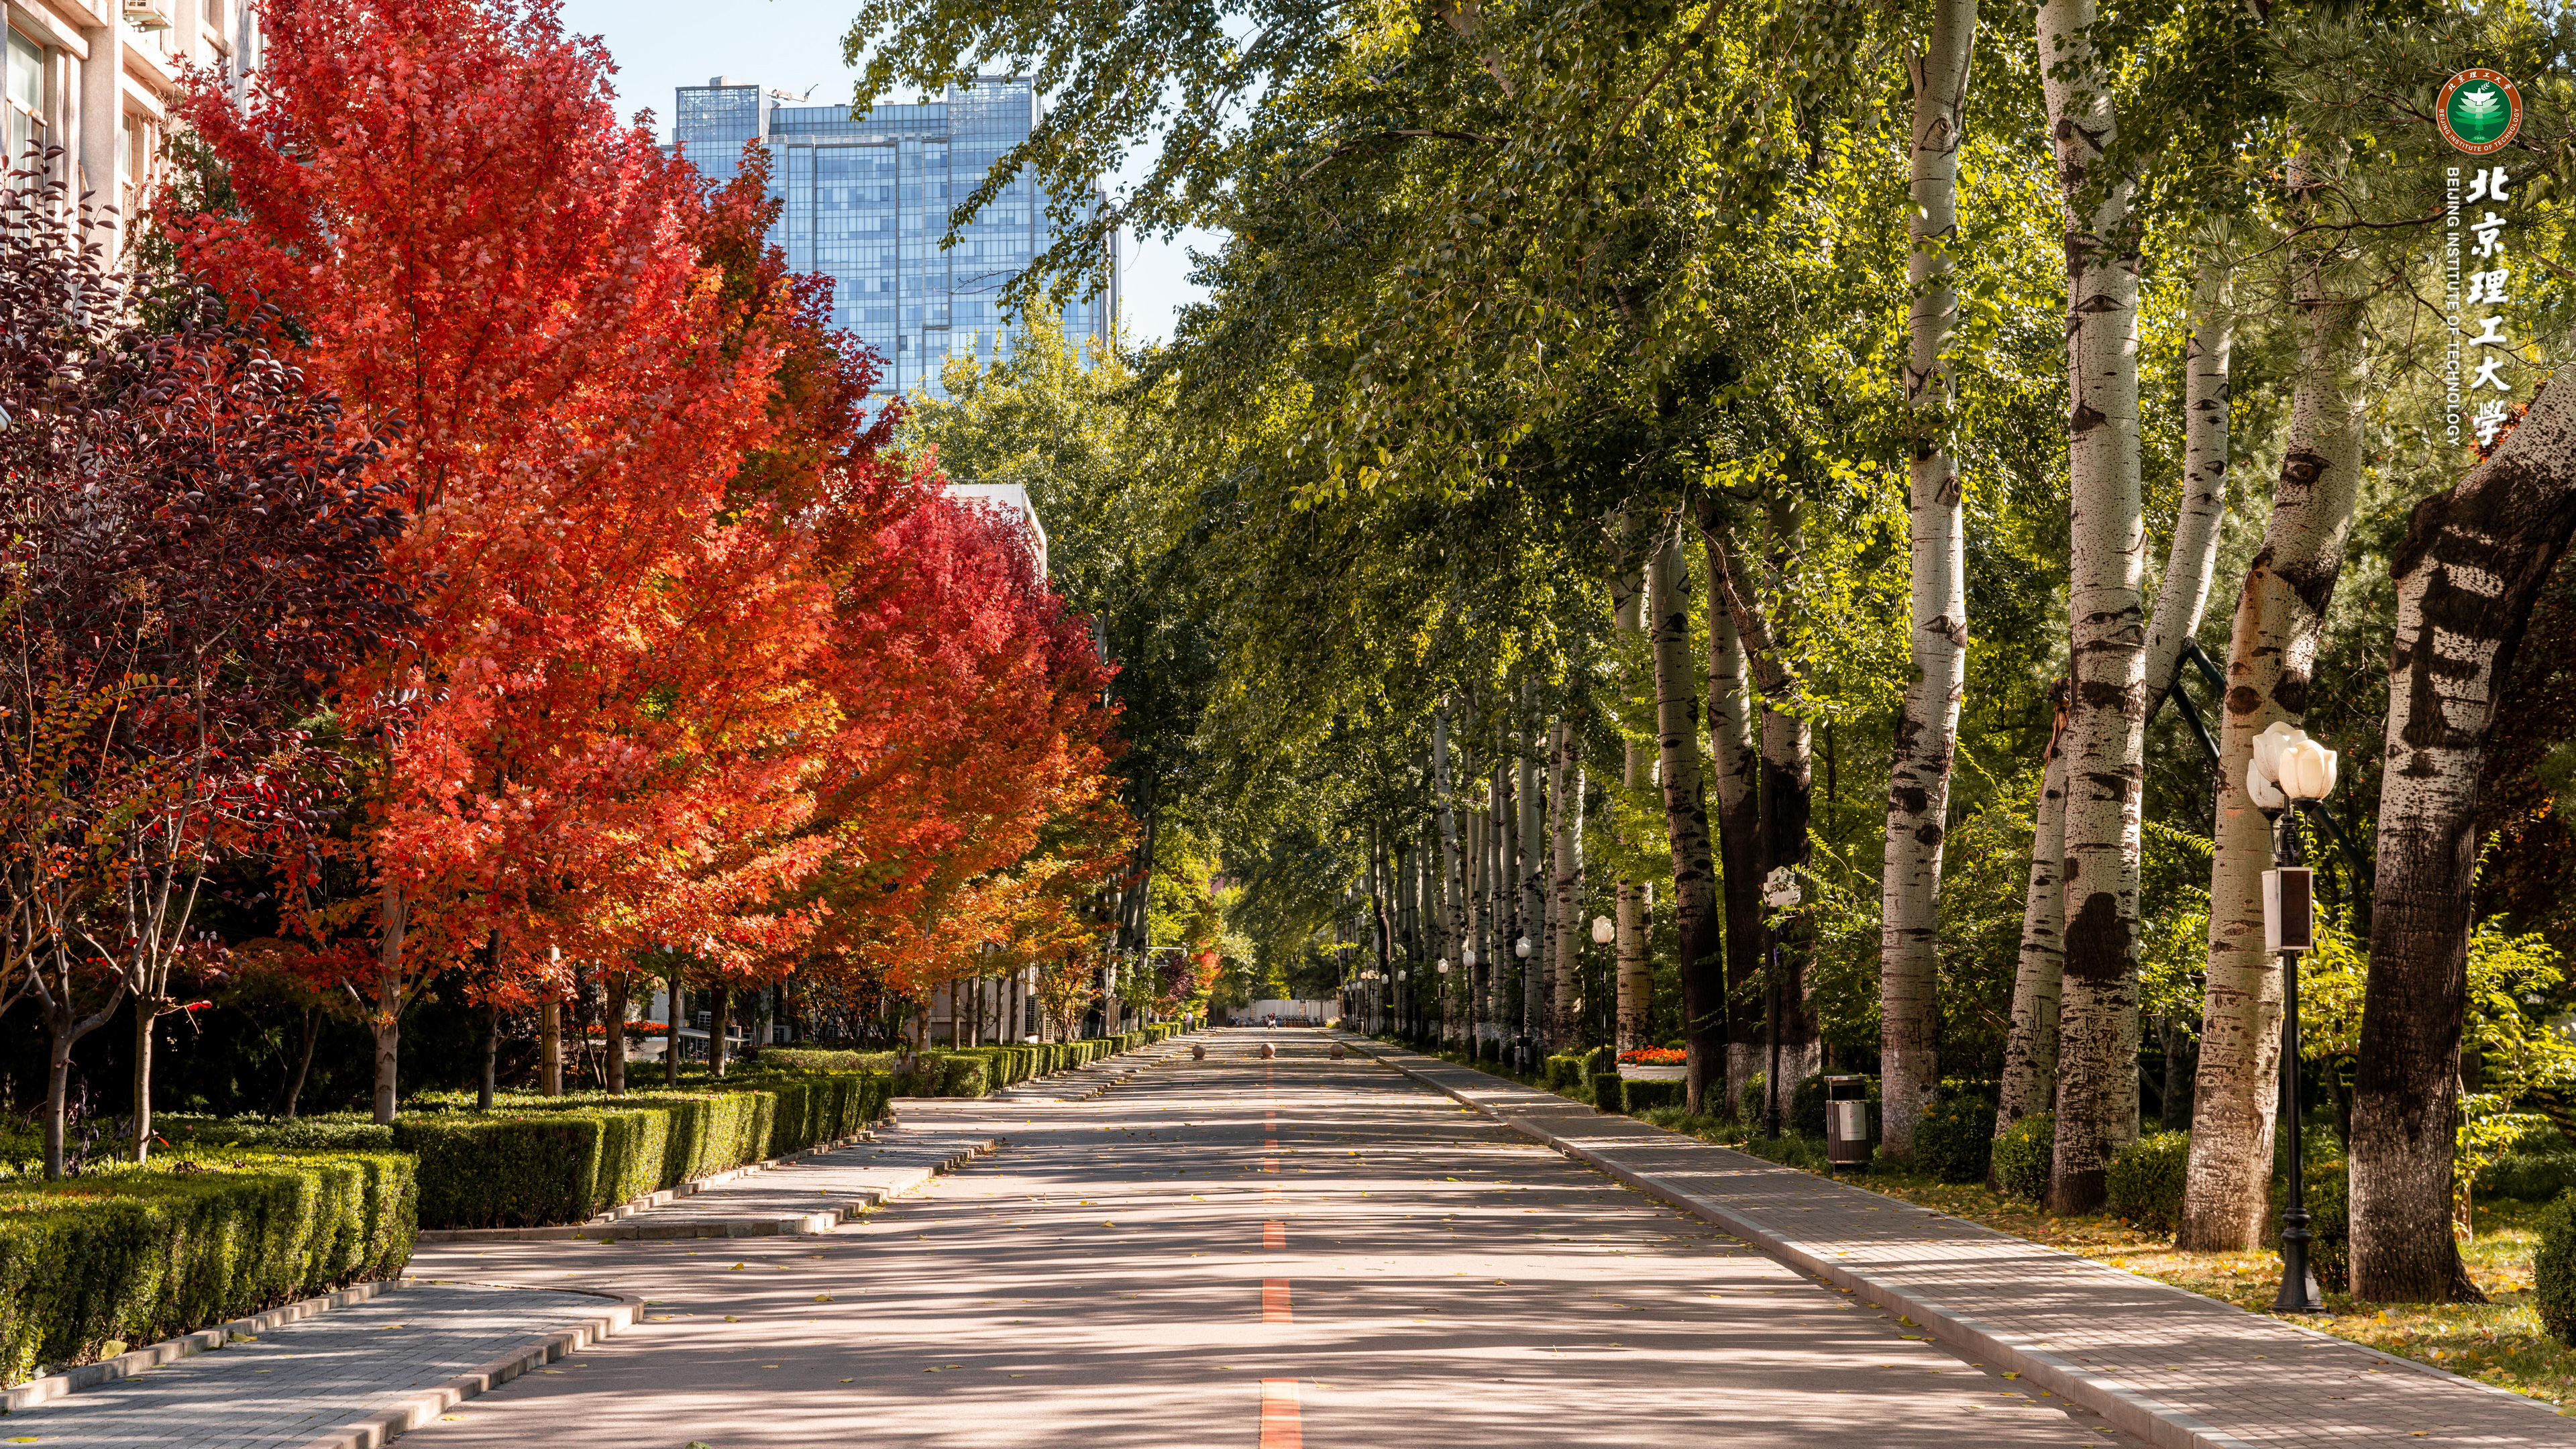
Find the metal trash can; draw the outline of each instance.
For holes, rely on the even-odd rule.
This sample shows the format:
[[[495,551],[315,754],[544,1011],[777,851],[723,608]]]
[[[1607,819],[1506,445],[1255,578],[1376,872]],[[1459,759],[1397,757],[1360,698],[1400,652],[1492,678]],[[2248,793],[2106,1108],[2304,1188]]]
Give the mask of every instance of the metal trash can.
[[[1834,1166],[1866,1166],[1872,1161],[1874,1132],[1872,1105],[1868,1100],[1868,1078],[1861,1076],[1827,1076],[1823,1080],[1826,1098],[1826,1158]]]

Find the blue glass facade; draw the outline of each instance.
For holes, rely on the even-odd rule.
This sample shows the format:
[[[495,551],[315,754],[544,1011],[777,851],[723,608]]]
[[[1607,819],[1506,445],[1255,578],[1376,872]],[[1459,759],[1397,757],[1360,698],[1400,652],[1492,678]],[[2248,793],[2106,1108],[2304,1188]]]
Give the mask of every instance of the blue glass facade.
[[[869,341],[885,361],[880,391],[940,395],[939,370],[948,357],[966,352],[990,358],[1009,344],[1000,291],[1049,240],[1046,197],[1025,173],[1002,189],[948,250],[939,248],[953,206],[976,188],[1001,154],[1027,137],[1040,114],[1038,97],[1027,80],[996,76],[951,89],[936,103],[879,106],[854,119],[851,107],[804,105],[731,80],[678,89],[674,141],[711,178],[733,177],[746,144],[758,138],[771,153],[773,182],[786,203],[773,236],[795,270],[820,272],[834,279],[835,323]],[[1067,337],[1108,345],[1116,313],[1115,253],[1100,295],[1068,304],[1062,320]]]

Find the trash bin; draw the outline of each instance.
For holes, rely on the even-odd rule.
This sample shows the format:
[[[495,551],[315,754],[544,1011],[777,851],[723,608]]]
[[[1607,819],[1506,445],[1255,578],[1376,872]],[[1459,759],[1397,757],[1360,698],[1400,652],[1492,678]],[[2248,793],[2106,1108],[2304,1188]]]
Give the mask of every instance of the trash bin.
[[[1873,1155],[1872,1109],[1868,1097],[1868,1077],[1856,1076],[1825,1076],[1826,1160],[1834,1166],[1867,1166]]]

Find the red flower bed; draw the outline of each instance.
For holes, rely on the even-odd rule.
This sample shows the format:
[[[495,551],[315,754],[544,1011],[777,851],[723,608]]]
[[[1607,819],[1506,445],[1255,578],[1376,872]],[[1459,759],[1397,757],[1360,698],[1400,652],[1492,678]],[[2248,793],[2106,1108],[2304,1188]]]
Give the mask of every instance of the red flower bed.
[[[1685,1049],[1646,1046],[1620,1054],[1617,1059],[1620,1064],[1652,1066],[1677,1066],[1686,1064],[1687,1056]]]

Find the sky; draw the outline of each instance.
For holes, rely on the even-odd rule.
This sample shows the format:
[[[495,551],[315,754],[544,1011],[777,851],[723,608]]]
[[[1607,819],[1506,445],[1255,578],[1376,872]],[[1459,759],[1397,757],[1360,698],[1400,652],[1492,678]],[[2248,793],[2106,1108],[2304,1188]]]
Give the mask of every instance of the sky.
[[[716,75],[802,94],[811,86],[815,104],[848,102],[856,77],[840,60],[840,44],[856,6],[853,0],[743,0],[711,11],[704,3],[680,4],[675,0],[564,0],[560,14],[568,31],[602,37],[619,70],[614,79],[622,114],[651,109],[660,133],[667,140],[676,86],[703,84]],[[1214,237],[1202,232],[1167,244],[1139,243],[1132,233],[1122,240],[1123,335],[1131,344],[1169,338],[1177,308],[1205,294],[1187,281],[1189,244],[1210,248]]]

